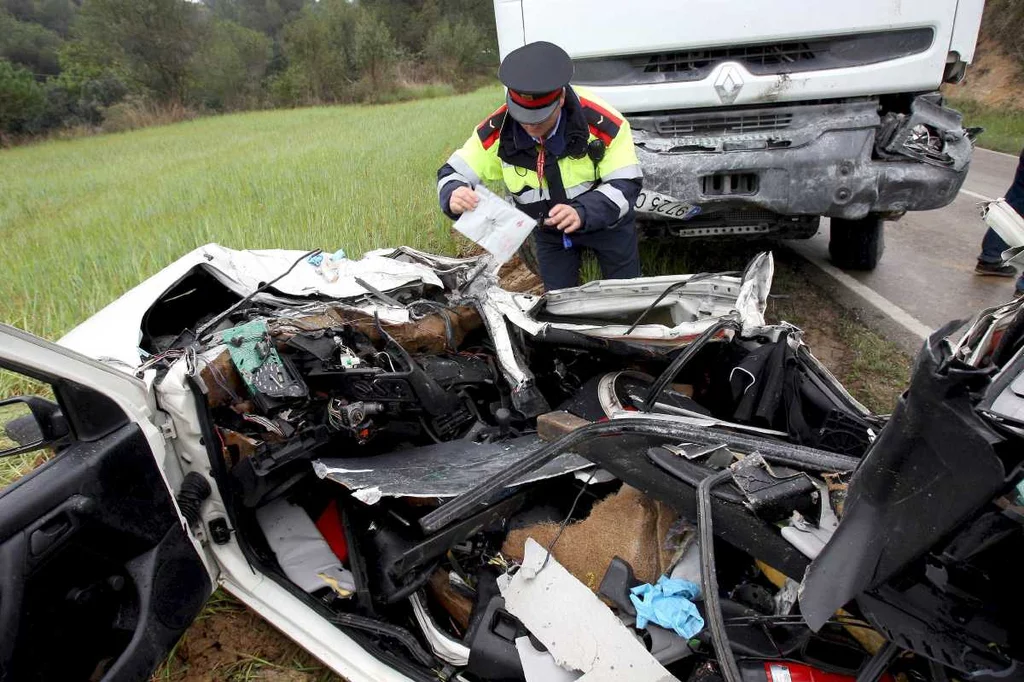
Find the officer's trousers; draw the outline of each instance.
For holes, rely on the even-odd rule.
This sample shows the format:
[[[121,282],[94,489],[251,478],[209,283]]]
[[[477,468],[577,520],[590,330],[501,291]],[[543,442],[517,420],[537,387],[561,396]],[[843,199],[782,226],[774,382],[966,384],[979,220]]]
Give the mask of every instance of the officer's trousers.
[[[572,245],[567,249],[563,242],[563,234],[555,229],[536,227],[533,232],[536,243],[541,276],[546,290],[551,290],[577,286],[579,282],[582,251],[589,248],[594,252],[599,264],[603,279],[620,279],[640,277],[640,267],[636,227],[633,221],[612,228],[583,233],[576,232],[568,235]]]

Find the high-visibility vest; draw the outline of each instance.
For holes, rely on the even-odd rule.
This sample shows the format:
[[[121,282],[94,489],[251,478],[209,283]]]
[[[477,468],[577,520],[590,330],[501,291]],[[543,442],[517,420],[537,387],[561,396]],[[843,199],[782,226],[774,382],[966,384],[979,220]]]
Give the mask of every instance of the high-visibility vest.
[[[439,178],[438,193],[448,182],[461,181],[473,187],[479,183],[502,183],[517,205],[529,215],[536,217],[544,214],[549,206],[559,202],[564,192],[564,200],[570,201],[590,190],[602,193],[620,209],[619,220],[632,215],[632,204],[610,181],[617,180],[640,180],[642,176],[635,150],[628,121],[612,107],[585,89],[569,87],[563,112],[569,148],[560,158],[547,160],[549,165],[557,163],[557,176],[553,175],[550,168],[545,168],[545,180],[542,184],[536,169],[538,145],[528,149],[503,149],[502,142],[511,140],[513,133],[510,128],[514,123],[503,105],[480,124],[462,147],[450,156],[446,163],[456,172]],[[587,152],[587,145],[598,139],[604,144],[604,155],[596,165]]]

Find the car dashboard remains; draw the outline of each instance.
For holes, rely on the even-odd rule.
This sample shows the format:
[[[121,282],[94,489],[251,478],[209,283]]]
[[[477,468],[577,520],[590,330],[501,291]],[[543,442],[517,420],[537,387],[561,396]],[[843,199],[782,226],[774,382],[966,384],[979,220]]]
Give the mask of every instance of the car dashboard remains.
[[[224,528],[208,530],[213,542],[238,541],[251,562],[392,667],[415,680],[475,680],[837,680],[1003,678],[1021,661],[1019,617],[1009,562],[994,559],[1020,547],[1019,440],[1022,420],[1015,378],[1024,316],[1017,305],[989,313],[956,349],[937,334],[921,354],[910,389],[892,417],[872,414],[853,399],[809,351],[798,328],[763,320],[772,272],[771,254],[759,254],[744,271],[595,283],[538,297],[502,290],[488,258],[451,259],[402,248],[341,262],[320,254],[279,253],[279,277],[237,286],[246,253],[221,249],[161,297],[144,318],[142,347],[152,354],[139,370],[154,377],[158,401],[182,434],[196,420],[229,514]]]

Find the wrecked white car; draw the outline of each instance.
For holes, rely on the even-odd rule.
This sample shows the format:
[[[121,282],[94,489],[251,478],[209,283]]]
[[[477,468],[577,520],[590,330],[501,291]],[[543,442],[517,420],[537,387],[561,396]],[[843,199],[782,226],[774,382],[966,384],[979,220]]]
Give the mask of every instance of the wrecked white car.
[[[0,365],[51,385],[58,402],[17,398],[32,418],[12,452],[52,446],[58,455],[0,496],[0,680],[145,680],[220,584],[348,680],[850,680],[1012,677],[1021,655],[1015,591],[1006,557],[1022,540],[1018,499],[1021,318],[1019,305],[988,312],[954,349],[938,335],[923,352],[910,390],[891,418],[870,414],[815,360],[792,325],[767,325],[763,316],[773,270],[770,253],[757,256],[743,272],[603,281],[538,297],[503,290],[490,257],[452,259],[404,248],[374,252],[357,261],[290,251],[241,252],[207,244],[130,291],[54,345],[9,327],[0,328]]]

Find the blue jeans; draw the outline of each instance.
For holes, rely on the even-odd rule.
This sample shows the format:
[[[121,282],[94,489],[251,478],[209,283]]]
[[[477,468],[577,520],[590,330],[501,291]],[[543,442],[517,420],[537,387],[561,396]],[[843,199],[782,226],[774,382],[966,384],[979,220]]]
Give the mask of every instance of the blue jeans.
[[[1002,263],[1001,253],[1010,247],[992,228],[988,228],[982,240],[982,250],[978,257],[979,262],[994,264]],[[1024,273],[1017,279],[1015,287],[1018,292],[1024,292]]]

